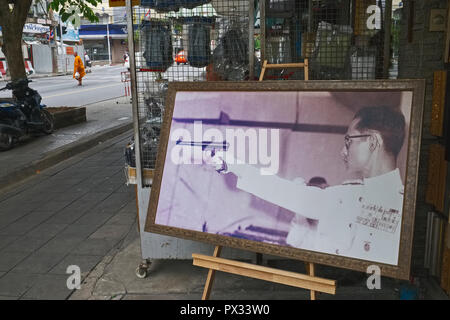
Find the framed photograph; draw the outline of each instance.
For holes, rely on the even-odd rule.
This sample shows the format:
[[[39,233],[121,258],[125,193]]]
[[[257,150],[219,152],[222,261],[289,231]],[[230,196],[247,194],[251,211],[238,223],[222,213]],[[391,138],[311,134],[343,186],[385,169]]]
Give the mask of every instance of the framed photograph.
[[[381,275],[404,279],[409,279],[415,209],[425,81],[421,80],[380,81],[294,81],[170,83],[168,92],[154,179],[149,202],[145,231],[316,263],[362,271],[375,264],[381,268]]]

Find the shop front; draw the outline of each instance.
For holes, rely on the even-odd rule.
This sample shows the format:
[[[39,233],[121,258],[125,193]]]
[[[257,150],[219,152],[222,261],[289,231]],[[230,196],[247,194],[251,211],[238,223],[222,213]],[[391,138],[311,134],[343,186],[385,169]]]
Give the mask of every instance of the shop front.
[[[93,62],[102,63],[111,63],[115,64],[119,63],[123,63],[123,56],[127,49],[126,41],[127,37],[127,30],[126,25],[115,24],[103,25],[81,25],[79,31],[80,39],[82,39],[86,51]]]

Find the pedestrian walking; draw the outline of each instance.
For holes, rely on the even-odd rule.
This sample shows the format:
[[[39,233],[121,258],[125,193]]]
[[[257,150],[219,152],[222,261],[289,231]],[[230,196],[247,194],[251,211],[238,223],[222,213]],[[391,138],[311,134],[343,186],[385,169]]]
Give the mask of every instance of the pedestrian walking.
[[[86,73],[90,73],[91,71],[92,64],[89,56],[86,51],[84,54],[84,56]]]
[[[74,64],[73,78],[77,80],[78,80],[78,85],[81,86],[82,86],[82,78],[86,75],[84,66],[81,57],[77,55],[79,54],[76,52],[74,52],[75,59]]]

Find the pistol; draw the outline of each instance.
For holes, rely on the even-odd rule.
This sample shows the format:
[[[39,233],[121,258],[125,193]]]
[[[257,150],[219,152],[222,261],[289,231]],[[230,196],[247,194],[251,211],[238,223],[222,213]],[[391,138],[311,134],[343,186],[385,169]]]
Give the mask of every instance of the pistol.
[[[202,151],[211,150],[211,156],[214,156],[216,151],[227,151],[229,147],[229,143],[228,142],[224,140],[223,142],[207,141],[184,141],[180,139],[176,141],[177,146],[178,145],[185,146],[197,147],[201,147]]]

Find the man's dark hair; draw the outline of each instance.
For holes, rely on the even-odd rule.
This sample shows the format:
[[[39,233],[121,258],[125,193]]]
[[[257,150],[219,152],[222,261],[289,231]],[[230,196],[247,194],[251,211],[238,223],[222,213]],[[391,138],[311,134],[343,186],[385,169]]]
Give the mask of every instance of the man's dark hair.
[[[405,119],[402,113],[398,110],[394,108],[383,106],[378,106],[376,107],[366,107],[359,110],[355,115],[354,119],[360,119],[355,128],[363,133],[366,130],[375,130],[379,132],[383,140],[386,151],[393,154],[396,158],[402,147],[405,135]]]
[[[315,176],[310,179],[307,184],[309,186],[317,186],[319,187],[324,186],[328,186],[328,184],[325,178],[319,176]]]

